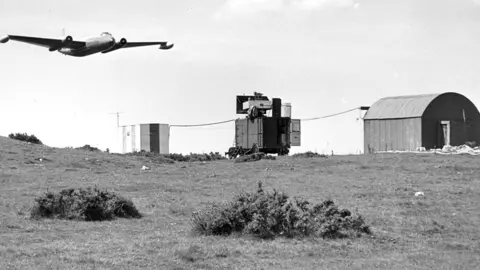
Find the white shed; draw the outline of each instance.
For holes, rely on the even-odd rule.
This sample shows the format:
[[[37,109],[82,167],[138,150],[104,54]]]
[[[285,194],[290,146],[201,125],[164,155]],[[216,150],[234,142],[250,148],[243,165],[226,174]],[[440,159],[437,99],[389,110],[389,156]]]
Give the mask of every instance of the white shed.
[[[142,124],[122,126],[120,131],[122,138],[122,153],[128,153],[143,150],[149,152],[154,152],[162,154],[169,154],[169,125],[167,124],[149,123],[151,124]]]

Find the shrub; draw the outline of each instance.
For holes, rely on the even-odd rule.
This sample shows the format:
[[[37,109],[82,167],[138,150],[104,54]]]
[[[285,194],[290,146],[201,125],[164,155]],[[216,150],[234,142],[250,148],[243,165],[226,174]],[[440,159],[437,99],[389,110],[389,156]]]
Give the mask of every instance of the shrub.
[[[16,134],[11,133],[10,135],[9,133],[9,138],[22,141],[29,142],[34,144],[38,144],[42,145],[43,143],[34,135],[29,135],[26,133],[14,133]]]
[[[83,189],[62,189],[59,193],[49,192],[35,199],[35,204],[31,211],[31,218],[55,218],[73,220],[98,221],[107,220],[111,220],[117,217],[128,218],[140,218],[141,215],[134,205],[131,200],[126,199],[111,192],[102,191],[97,188],[89,188]]]
[[[90,145],[87,144],[81,147],[77,147],[76,149],[88,151],[97,152],[101,151],[101,150],[95,147],[90,146]]]
[[[297,153],[293,155],[291,155],[295,158],[307,158],[322,157],[326,158],[328,156],[324,154],[319,154],[316,152],[308,151],[304,153]]]
[[[153,152],[147,152],[143,150],[135,152],[127,154],[129,155],[140,156],[152,158],[157,158],[159,157],[179,162],[187,162],[204,161],[208,161],[223,160],[227,158],[223,156],[218,152],[203,153],[201,154],[191,153],[187,155],[179,154],[175,153],[167,154],[161,154]]]
[[[188,154],[190,155],[174,154],[175,153],[164,155],[165,157],[176,161],[183,162],[205,161],[208,161],[223,160],[227,158],[223,156],[218,152],[212,153],[214,152],[209,152],[211,153],[201,153],[203,154],[192,153]]]
[[[371,233],[369,226],[365,224],[361,215],[353,216],[349,210],[345,209],[339,210],[332,200],[328,200],[309,208],[310,203],[303,198],[290,198],[286,193],[275,190],[271,192],[265,192],[260,181],[256,192],[244,192],[236,195],[232,201],[223,203],[213,203],[204,210],[196,211],[192,214],[193,230],[204,235],[229,235],[236,232],[266,238],[272,238],[278,236],[293,237],[316,236],[327,238],[344,237],[352,234]]]

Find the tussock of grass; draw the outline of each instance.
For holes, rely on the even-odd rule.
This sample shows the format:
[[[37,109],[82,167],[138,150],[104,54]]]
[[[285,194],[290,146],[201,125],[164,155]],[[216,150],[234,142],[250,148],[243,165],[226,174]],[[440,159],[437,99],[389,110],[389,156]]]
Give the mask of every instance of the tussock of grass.
[[[308,152],[301,153],[297,153],[293,155],[291,155],[295,158],[309,158],[320,157],[325,158],[328,156],[324,154],[318,154],[317,152],[307,151]]]
[[[96,221],[111,220],[118,217],[125,218],[140,218],[141,215],[134,205],[132,201],[107,191],[102,191],[97,188],[89,188],[83,189],[62,189],[59,193],[49,192],[35,199],[35,204],[31,211],[31,218],[54,218],[72,220]]]
[[[29,135],[26,133],[14,133],[16,134],[11,133],[8,137],[16,140],[28,142],[30,143],[43,145],[43,143],[34,135]]]
[[[273,238],[279,236],[292,237],[317,236],[325,238],[331,238],[359,236],[363,233],[370,234],[371,230],[360,215],[354,217],[348,209],[339,210],[332,200],[328,200],[309,208],[310,202],[300,198],[290,198],[286,193],[275,190],[269,193],[264,191],[260,181],[256,192],[245,192],[238,195],[230,202],[211,205],[203,210],[194,212],[192,216],[193,228],[197,233],[204,235],[228,235],[237,232],[262,238]]]

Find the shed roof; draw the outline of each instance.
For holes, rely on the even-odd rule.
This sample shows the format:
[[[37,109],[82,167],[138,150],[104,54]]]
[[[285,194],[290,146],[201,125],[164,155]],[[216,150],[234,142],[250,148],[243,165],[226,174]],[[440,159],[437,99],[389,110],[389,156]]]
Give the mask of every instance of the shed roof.
[[[442,94],[425,94],[423,95],[417,95],[403,96],[389,97],[383,98],[374,103],[369,109],[365,115],[363,120],[384,119],[395,119],[410,118],[421,117],[428,106],[435,98]]]

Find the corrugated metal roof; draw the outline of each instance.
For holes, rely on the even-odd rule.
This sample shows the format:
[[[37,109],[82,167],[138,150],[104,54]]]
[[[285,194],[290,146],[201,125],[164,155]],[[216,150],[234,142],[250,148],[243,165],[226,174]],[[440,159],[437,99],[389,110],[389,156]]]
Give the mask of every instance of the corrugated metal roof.
[[[406,118],[421,117],[429,104],[437,97],[442,94],[426,94],[424,95],[396,96],[397,97],[387,97],[379,100],[372,105],[364,116],[364,120],[381,119],[397,119]]]

